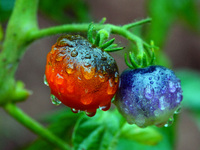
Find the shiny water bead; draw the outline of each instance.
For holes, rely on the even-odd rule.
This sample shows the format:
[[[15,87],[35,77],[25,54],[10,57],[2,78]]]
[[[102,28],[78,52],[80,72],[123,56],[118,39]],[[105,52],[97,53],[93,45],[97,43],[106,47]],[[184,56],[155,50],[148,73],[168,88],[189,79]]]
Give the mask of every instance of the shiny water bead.
[[[71,108],[74,113],[76,110],[85,111],[88,116],[94,116],[97,108],[98,110],[101,105],[102,110],[106,110],[110,108],[111,100],[115,94],[117,90],[119,82],[119,75],[117,65],[114,59],[106,52],[88,42],[87,40],[82,37],[78,35],[67,35],[59,38],[56,44],[52,48],[53,54],[51,51],[47,56],[47,61],[45,74],[46,76],[46,81],[49,85],[52,94],[56,97],[65,105]]]
[[[44,75],[43,80],[44,80],[44,84],[47,86],[49,86],[48,81],[47,83],[46,75]]]
[[[51,94],[50,97],[52,104],[56,105],[60,105],[61,103],[61,102],[55,95]]]

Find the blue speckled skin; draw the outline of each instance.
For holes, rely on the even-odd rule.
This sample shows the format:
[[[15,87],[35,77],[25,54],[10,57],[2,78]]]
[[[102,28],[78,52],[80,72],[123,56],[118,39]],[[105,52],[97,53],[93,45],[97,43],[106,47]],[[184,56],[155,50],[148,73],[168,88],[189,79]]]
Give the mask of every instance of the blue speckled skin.
[[[127,70],[122,73],[120,79],[120,85],[115,103],[119,110],[131,125],[134,123],[141,127],[145,127],[149,125],[154,125],[165,124],[169,117],[173,116],[174,112],[179,106],[181,102],[183,97],[181,88],[180,81],[171,70],[161,66],[150,66],[150,67],[139,69]]]

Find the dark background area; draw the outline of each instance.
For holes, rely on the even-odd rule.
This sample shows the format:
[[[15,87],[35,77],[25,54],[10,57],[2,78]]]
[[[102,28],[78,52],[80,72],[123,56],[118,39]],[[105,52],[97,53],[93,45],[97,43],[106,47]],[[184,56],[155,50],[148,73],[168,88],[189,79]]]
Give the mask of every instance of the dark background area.
[[[24,81],[28,90],[29,89],[34,93],[24,102],[18,105],[29,115],[36,119],[42,118],[41,114],[43,114],[57,110],[61,108],[68,108],[62,105],[58,106],[52,105],[49,98],[50,94],[50,89],[43,84],[43,77],[45,69],[46,56],[59,35],[45,38],[37,41],[31,44],[21,62],[15,78]],[[200,71],[200,35],[189,29],[180,22],[175,22],[175,23],[169,32],[164,48],[165,53],[171,61],[174,69],[188,68]],[[146,1],[144,0],[87,0],[90,9],[91,15],[94,20],[98,21],[105,17],[107,18],[107,23],[121,25],[145,18],[148,16],[146,10]],[[37,137],[18,123],[1,109],[0,110],[0,128],[1,132],[0,139],[0,146],[6,148],[6,150],[12,150],[31,141]],[[197,127],[193,122],[188,111],[183,110],[179,117],[177,145],[176,150],[196,150],[200,148],[200,133]],[[43,28],[56,25],[57,24],[41,12],[38,15],[38,19],[40,28]],[[122,57],[117,52],[111,55],[113,55],[119,65],[120,72],[122,72],[126,67]]]

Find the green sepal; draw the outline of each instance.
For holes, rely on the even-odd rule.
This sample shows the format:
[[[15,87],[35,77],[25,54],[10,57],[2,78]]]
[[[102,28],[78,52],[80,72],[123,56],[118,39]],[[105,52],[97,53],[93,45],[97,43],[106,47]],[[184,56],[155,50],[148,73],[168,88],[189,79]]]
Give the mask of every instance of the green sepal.
[[[115,40],[115,38],[112,39],[103,44],[99,46],[100,48],[105,49],[109,47],[110,45],[111,47],[111,43],[112,45]]]
[[[94,44],[93,34],[94,26],[93,22],[91,23],[90,23],[88,27],[87,38],[89,41],[90,42],[93,44]]]
[[[106,49],[103,49],[107,52],[111,52],[118,51],[124,49],[124,47],[118,47],[114,48],[108,49],[110,48]]]
[[[124,53],[124,59],[126,64],[129,68],[134,69],[134,67],[128,62],[127,55],[128,54]]]
[[[140,67],[136,62],[136,61],[133,56],[133,53],[131,52],[129,52],[129,58],[133,68],[137,68]]]

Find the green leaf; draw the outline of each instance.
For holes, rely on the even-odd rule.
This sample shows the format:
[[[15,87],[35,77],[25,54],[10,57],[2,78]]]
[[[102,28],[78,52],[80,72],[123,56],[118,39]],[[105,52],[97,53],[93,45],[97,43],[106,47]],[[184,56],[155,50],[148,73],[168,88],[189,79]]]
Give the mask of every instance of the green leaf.
[[[82,114],[83,113],[78,114],[72,113],[70,109],[63,109],[61,110],[60,110],[44,117],[42,117],[42,120],[46,123],[50,123],[50,125],[48,127],[49,130],[57,136],[69,143],[71,143],[71,139],[73,128],[77,120]],[[34,150],[38,149],[38,150],[42,149],[46,149],[51,150],[56,149],[53,147],[48,143],[42,139],[40,138],[37,139],[37,140],[30,144],[28,145],[30,146],[23,148],[26,150]]]
[[[121,132],[120,137],[131,140],[135,141],[142,144],[149,145],[155,145],[159,143],[162,139],[162,134],[157,130],[158,129],[153,127],[139,128],[138,126],[134,125],[129,125],[127,122],[123,127]]]
[[[74,149],[77,150],[87,149],[88,150],[105,150],[114,149],[117,143],[121,126],[123,125],[122,122],[123,118],[120,114],[119,116],[117,111],[108,111],[106,112],[98,111],[96,115],[94,117],[90,118],[86,116],[83,116],[77,123],[74,130],[73,137],[73,141]]]
[[[134,136],[142,136],[140,137],[134,137],[143,140],[143,142],[137,141],[139,140],[134,140],[130,138],[123,137],[119,139],[118,143],[117,148],[116,150],[122,150],[120,149],[126,150],[130,150],[130,146],[132,150],[172,150],[173,148],[173,144],[171,140],[173,139],[172,136],[171,132],[173,129],[172,127],[168,128],[159,128],[149,127],[152,129],[147,129],[148,133],[147,131],[144,135],[142,133]],[[162,138],[158,143],[154,143],[157,145],[150,145],[146,143],[145,142],[145,138],[146,140],[150,140],[150,137],[155,138],[153,134],[154,133],[159,134]],[[137,128],[140,130],[142,130],[141,128]],[[143,129],[144,131],[145,129],[145,128]],[[131,132],[130,130],[129,132]],[[142,139],[143,137],[144,139]],[[152,135],[149,135],[150,134]]]
[[[178,70],[180,71],[176,71],[176,75],[180,78],[181,82],[181,84],[183,92],[183,98],[182,105],[186,108],[191,109],[189,110],[200,112],[200,73],[196,71],[190,70]]]

